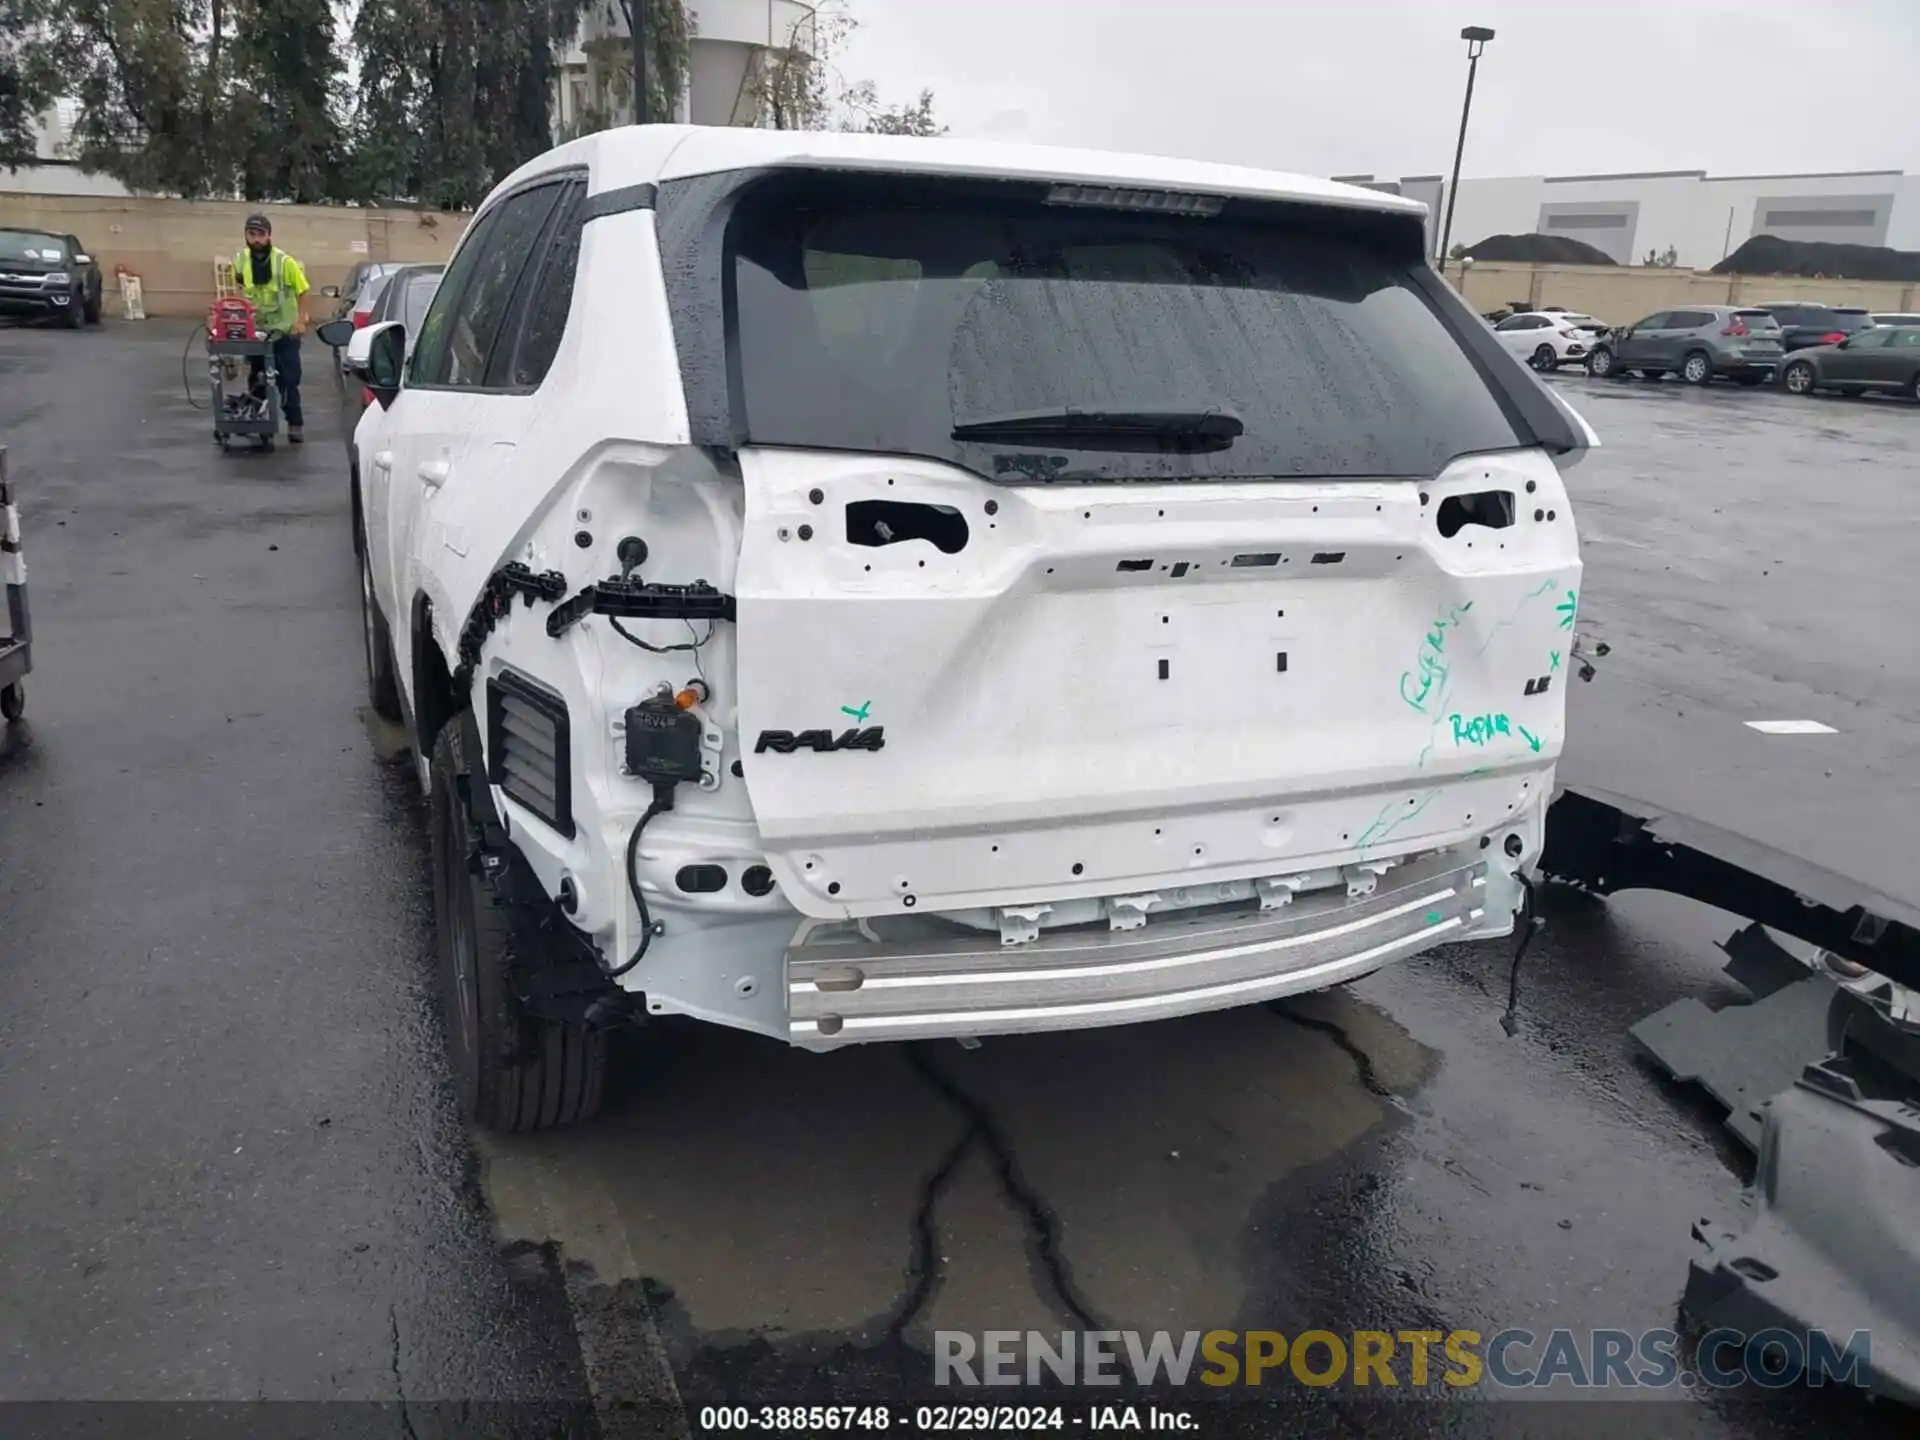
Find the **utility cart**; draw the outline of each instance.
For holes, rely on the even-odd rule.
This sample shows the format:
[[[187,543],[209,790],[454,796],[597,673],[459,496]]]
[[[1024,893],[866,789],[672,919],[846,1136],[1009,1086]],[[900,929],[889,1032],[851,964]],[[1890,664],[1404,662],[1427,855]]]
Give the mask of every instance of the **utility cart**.
[[[208,369],[215,441],[224,451],[235,437],[255,438],[264,450],[274,449],[281,418],[272,332],[263,333],[256,327],[253,306],[242,297],[227,296],[217,299],[207,321]],[[257,357],[261,363],[264,394],[254,393],[250,362]]]
[[[24,709],[24,677],[31,669],[31,635],[18,516],[14,509],[7,471],[7,447],[0,445],[0,589],[4,589],[4,604],[0,606],[0,715],[10,722],[19,719]]]

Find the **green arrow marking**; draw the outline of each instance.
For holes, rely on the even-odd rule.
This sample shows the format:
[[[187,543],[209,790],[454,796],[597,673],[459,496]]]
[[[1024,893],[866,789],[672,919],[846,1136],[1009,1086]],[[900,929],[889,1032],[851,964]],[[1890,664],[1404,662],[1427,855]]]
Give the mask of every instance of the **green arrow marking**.
[[[857,723],[864,723],[868,716],[872,702],[870,700],[865,702],[857,709],[844,705],[840,707],[841,712],[853,718]]]
[[[1517,727],[1520,734],[1528,743],[1532,752],[1537,753],[1541,752],[1543,741],[1535,736],[1522,725]]]

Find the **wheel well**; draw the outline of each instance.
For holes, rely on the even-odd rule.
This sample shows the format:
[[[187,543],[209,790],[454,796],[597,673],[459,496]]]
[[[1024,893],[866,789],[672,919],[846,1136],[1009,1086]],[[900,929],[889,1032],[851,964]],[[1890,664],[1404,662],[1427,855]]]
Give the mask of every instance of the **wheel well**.
[[[363,511],[360,490],[360,480],[357,454],[350,450],[349,466],[350,472],[350,494],[352,535],[356,557],[365,553],[365,537]]]
[[[414,600],[411,621],[411,647],[413,679],[413,708],[418,754],[430,755],[439,732],[455,712],[451,671],[433,633],[431,603],[424,594]]]

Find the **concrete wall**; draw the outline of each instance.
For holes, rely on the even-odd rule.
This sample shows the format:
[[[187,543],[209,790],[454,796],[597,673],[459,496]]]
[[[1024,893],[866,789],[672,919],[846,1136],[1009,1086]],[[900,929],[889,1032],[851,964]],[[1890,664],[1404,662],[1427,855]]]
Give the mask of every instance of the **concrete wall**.
[[[212,298],[215,258],[230,259],[244,245],[244,217],[261,209],[273,220],[275,242],[302,262],[315,289],[340,282],[354,264],[365,261],[444,262],[467,224],[469,215],[411,210],[277,205],[259,206],[237,202],[85,197],[0,193],[0,227],[15,226],[75,234],[98,260],[104,277],[107,313],[120,311],[115,269],[120,264],[141,277],[146,311],[153,317],[203,315]]]
[[[1534,307],[1552,305],[1592,315],[1610,324],[1628,324],[1659,310],[1686,304],[1748,304],[1800,300],[1894,312],[1920,312],[1920,284],[1821,280],[1801,277],[1716,275],[1684,268],[1577,266],[1540,266],[1500,263],[1478,263],[1463,267],[1450,263],[1445,272],[1476,312],[1486,313],[1519,301]]]

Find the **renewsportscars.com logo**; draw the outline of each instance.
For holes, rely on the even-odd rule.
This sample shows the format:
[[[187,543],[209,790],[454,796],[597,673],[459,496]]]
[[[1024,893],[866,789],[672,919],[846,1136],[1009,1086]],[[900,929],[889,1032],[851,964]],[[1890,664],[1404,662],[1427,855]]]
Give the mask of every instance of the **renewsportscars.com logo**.
[[[1542,1334],[1513,1327],[1488,1336],[1469,1330],[1249,1332],[1035,1331],[935,1332],[934,1381],[938,1386],[1117,1385],[1243,1387],[1279,1384],[1420,1389],[1436,1382],[1453,1387],[1630,1389],[1847,1384],[1865,1388],[1870,1376],[1870,1333],[1861,1329],[1839,1341],[1827,1332],[1712,1330],[1689,1351],[1674,1330],[1555,1329]]]

